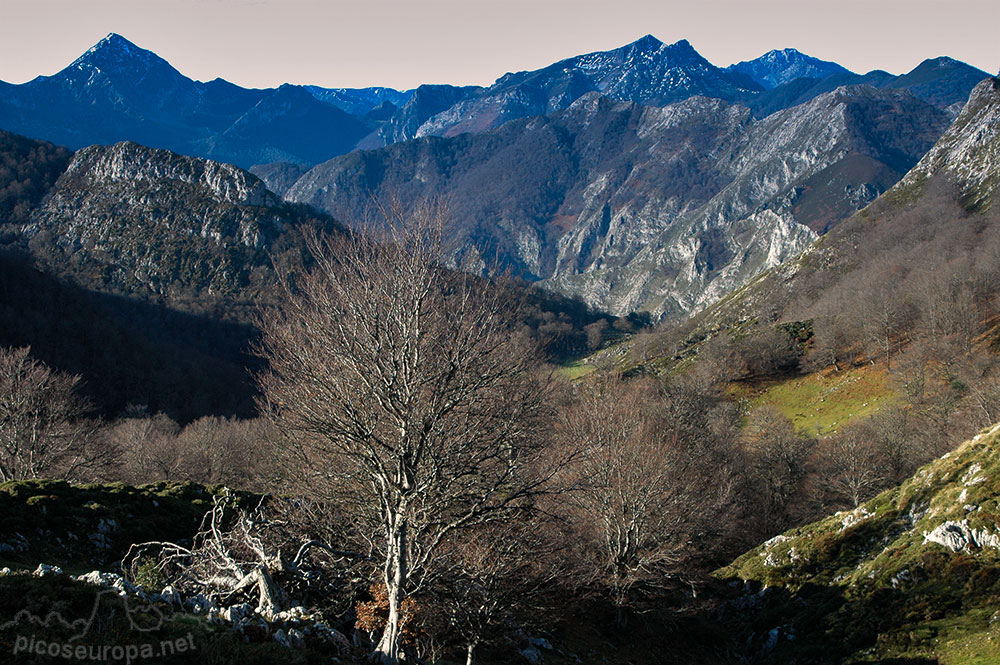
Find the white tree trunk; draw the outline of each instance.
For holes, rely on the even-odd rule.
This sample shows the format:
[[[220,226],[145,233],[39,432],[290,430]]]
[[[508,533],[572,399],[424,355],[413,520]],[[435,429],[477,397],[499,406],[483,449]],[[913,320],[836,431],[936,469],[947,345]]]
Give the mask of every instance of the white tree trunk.
[[[399,662],[402,649],[401,623],[402,619],[400,608],[407,579],[406,532],[405,522],[399,521],[390,538],[384,575],[388,602],[388,616],[384,631],[376,650],[377,659],[382,663],[393,665]]]
[[[285,604],[285,595],[282,589],[274,581],[266,565],[260,563],[242,579],[237,582],[230,593],[230,597],[234,594],[256,583],[258,590],[258,612],[268,620],[272,620],[275,615],[282,610]]]

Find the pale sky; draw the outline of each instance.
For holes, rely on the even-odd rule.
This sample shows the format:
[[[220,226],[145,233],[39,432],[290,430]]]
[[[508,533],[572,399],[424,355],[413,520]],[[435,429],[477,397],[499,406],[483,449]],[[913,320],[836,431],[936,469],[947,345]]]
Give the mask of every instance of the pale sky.
[[[403,89],[423,83],[488,84],[506,72],[539,68],[566,57],[620,46],[649,33],[668,43],[685,38],[705,57],[720,67],[756,57],[773,48],[794,47],[813,56],[837,62],[859,73],[878,68],[902,74],[926,58],[945,54],[995,74],[1000,64],[1000,0],[605,0],[63,0],[0,0],[0,79],[15,84],[62,69],[111,31],[159,54],[188,77],[204,80],[220,77],[246,87],[271,87],[285,82],[336,87],[388,86]]]

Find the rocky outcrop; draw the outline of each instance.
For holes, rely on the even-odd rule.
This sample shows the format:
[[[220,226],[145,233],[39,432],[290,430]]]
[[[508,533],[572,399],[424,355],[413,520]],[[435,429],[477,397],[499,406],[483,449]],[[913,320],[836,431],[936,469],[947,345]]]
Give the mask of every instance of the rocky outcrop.
[[[1000,549],[1000,535],[984,528],[971,528],[967,519],[961,520],[950,520],[942,523],[929,532],[924,532],[924,543],[937,543],[955,552],[987,548]]]
[[[149,184],[163,181],[187,184],[203,190],[219,203],[237,205],[278,207],[281,201],[268,190],[261,180],[234,165],[176,155],[165,150],[152,149],[130,142],[123,142],[110,147],[92,146],[82,150],[76,154],[67,171],[69,177],[79,176],[88,179],[90,185],[97,187],[124,182]]]
[[[992,634],[997,620],[995,586],[1000,545],[1000,525],[995,511],[1000,490],[1000,425],[994,426],[924,467],[898,487],[889,489],[848,513],[840,513],[791,530],[758,546],[715,574],[729,582],[729,588],[742,590],[731,601],[727,625],[739,626],[741,641],[751,652],[777,624],[795,631],[795,643],[775,645],[774,662],[792,662],[796,649],[808,644],[812,652],[799,662],[836,663],[868,661],[893,663],[917,643],[926,659],[948,661],[955,644],[963,644],[961,662],[978,656],[986,662],[993,660]]]
[[[142,292],[153,295],[206,292],[215,294],[240,291],[250,286],[252,271],[268,266],[267,250],[288,225],[297,223],[297,217],[256,177],[232,165],[187,157],[126,142],[107,147],[93,146],[79,151],[42,205],[33,214],[22,230],[34,254],[58,274],[68,273],[88,285],[125,293]]]
[[[908,199],[914,196],[928,179],[935,174],[947,174],[959,188],[967,206],[983,212],[991,207],[1000,188],[1000,78],[990,78],[977,85],[956,120],[912,170],[889,194],[900,199]]]

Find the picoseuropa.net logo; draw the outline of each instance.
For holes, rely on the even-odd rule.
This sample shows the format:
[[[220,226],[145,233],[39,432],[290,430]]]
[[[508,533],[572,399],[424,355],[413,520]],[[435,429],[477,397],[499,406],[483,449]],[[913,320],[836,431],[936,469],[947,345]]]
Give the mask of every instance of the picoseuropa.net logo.
[[[40,639],[34,635],[29,636],[18,634],[15,639],[13,655],[33,655],[81,661],[110,662],[124,662],[128,665],[143,659],[163,658],[186,653],[196,649],[192,633],[185,636],[169,640],[162,640],[156,643],[148,642],[138,644],[112,645],[86,645]]]
[[[138,603],[114,588],[94,589],[93,603],[88,612],[80,612],[76,618],[65,616],[70,612],[54,610],[43,615],[22,608],[11,620],[0,624],[0,634],[12,635],[12,656],[43,657],[76,661],[116,663],[120,662],[130,665],[145,659],[158,659],[187,654],[197,650],[192,633],[167,639],[158,639],[156,634],[163,626],[166,618],[161,605]],[[128,640],[129,635],[141,639]]]

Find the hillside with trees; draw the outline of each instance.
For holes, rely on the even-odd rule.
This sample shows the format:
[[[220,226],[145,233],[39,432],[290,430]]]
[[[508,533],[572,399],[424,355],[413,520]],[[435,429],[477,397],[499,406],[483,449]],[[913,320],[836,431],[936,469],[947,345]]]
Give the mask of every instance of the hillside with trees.
[[[577,369],[595,372],[612,370],[632,375],[684,375],[717,387],[749,409],[775,408],[774,416],[813,438],[814,477],[802,481],[821,490],[822,508],[851,507],[904,479],[918,467],[995,422],[998,413],[997,322],[997,210],[990,204],[996,189],[991,179],[998,134],[998,85],[995,78],[978,86],[962,113],[941,140],[901,182],[873,204],[820,239],[810,249],[676,328],[637,336],[601,352]]]

